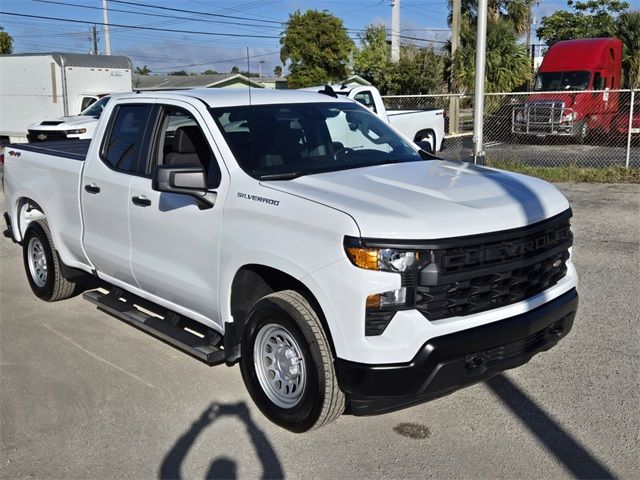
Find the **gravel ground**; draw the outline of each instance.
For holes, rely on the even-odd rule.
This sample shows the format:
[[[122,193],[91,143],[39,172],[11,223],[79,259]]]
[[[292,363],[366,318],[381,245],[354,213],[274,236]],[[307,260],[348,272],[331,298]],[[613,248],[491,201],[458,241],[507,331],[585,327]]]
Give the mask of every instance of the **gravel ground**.
[[[299,436],[268,423],[250,401],[237,367],[220,366],[211,368],[101,312],[79,297],[51,304],[37,300],[30,291],[23,271],[20,247],[8,241],[0,242],[0,436],[0,478],[245,478],[268,477],[311,478],[600,478],[605,477],[638,478],[640,474],[640,349],[638,276],[640,259],[640,187],[635,185],[559,185],[574,205],[574,256],[580,277],[581,306],[572,333],[551,350],[537,356],[525,366],[430,403],[382,416],[358,418],[346,415],[325,429]]]

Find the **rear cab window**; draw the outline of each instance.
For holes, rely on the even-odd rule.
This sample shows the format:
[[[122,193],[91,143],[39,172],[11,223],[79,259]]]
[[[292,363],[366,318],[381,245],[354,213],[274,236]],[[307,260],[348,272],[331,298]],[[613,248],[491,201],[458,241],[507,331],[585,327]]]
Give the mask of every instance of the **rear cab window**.
[[[125,173],[144,175],[146,166],[145,155],[145,140],[147,133],[151,114],[154,108],[153,104],[123,104],[116,107],[113,113],[110,125],[105,136],[101,152],[101,159],[106,165],[115,170]]]

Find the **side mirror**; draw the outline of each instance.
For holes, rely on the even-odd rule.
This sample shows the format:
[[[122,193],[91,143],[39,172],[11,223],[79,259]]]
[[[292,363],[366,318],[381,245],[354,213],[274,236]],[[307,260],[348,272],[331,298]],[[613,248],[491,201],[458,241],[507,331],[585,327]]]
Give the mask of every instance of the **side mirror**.
[[[420,140],[415,142],[416,145],[422,150],[432,155],[434,154],[434,149],[430,142],[425,140]]]
[[[154,168],[152,175],[152,189],[156,191],[181,194],[185,194],[194,197],[198,202],[200,208],[210,208],[214,205],[216,197],[216,192],[208,192],[206,174],[203,167],[198,164],[184,164],[182,165],[159,165]]]

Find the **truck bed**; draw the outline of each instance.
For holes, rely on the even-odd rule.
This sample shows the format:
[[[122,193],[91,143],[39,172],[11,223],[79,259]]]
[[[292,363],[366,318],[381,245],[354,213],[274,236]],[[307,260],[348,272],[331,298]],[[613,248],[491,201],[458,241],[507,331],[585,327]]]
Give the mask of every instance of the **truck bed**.
[[[24,151],[28,151],[55,156],[58,156],[75,160],[85,161],[91,140],[92,139],[85,139],[79,140],[75,139],[73,140],[63,140],[38,143],[18,144],[7,145],[7,149],[15,148]]]

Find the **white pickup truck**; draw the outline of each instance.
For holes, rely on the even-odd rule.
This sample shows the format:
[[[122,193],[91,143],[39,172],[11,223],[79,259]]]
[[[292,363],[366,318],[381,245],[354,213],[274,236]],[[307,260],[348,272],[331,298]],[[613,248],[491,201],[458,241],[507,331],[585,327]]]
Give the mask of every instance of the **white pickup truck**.
[[[437,397],[525,363],[536,354],[552,347],[570,331],[577,308],[576,273],[571,261],[570,206],[558,189],[539,179],[432,157],[396,133],[386,123],[354,101],[311,92],[207,89],[176,92],[148,92],[119,96],[108,103],[93,139],[8,146],[5,163],[6,235],[22,245],[26,274],[34,294],[49,302],[78,294],[78,279],[95,276],[106,288],[83,292],[85,297],[102,309],[210,364],[238,362],[250,396],[271,421],[297,433],[328,424],[346,411],[357,415],[387,412]]]
[[[50,119],[34,123],[28,127],[28,131],[27,138],[29,142],[36,142],[67,139],[90,139],[93,135],[99,119],[107,103],[112,98],[108,95],[105,95],[79,114],[74,116],[61,117],[54,119]]]
[[[418,110],[396,110],[386,109],[384,102],[377,88],[370,86],[329,85],[330,89],[338,95],[345,96],[360,103],[384,120],[389,123],[399,132],[412,142],[423,142],[428,143],[431,153],[441,151],[444,145],[445,128],[444,109]],[[326,87],[308,87],[301,90],[310,91],[320,91]]]

